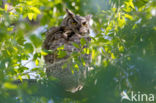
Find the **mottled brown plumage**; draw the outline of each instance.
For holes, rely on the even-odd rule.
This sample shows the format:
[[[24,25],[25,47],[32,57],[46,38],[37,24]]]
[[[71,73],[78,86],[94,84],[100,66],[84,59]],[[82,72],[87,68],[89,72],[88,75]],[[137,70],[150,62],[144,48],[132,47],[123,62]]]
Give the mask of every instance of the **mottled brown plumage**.
[[[67,90],[74,92],[78,90],[83,87],[83,82],[85,78],[86,75],[87,65],[89,63],[90,59],[90,54],[82,54],[80,57],[76,56],[80,61],[82,57],[86,61],[86,65],[82,65],[82,61],[79,65],[78,63],[79,69],[80,70],[75,70],[73,66],[72,66],[75,62],[73,58],[72,60],[71,54],[74,52],[80,52],[83,48],[87,48],[90,41],[89,32],[90,27],[89,24],[90,16],[84,17],[73,14],[71,11],[67,10],[67,15],[62,22],[62,24],[58,27],[53,27],[48,30],[46,35],[46,39],[44,41],[43,45],[43,49],[50,50],[52,50],[52,53],[50,53],[44,57],[46,65],[47,65],[46,72],[48,77],[51,76],[55,77],[59,79],[62,86]],[[64,49],[62,51],[66,52],[66,54],[63,58],[59,58],[58,52],[59,52],[58,48],[64,45]],[[79,45],[79,47],[81,47],[81,45],[80,41],[83,37],[86,42],[86,44],[81,48],[78,48],[73,45],[73,43],[75,43]],[[53,66],[48,66],[48,65],[52,65]],[[65,65],[66,63],[66,67]],[[64,65],[64,69],[63,67]]]

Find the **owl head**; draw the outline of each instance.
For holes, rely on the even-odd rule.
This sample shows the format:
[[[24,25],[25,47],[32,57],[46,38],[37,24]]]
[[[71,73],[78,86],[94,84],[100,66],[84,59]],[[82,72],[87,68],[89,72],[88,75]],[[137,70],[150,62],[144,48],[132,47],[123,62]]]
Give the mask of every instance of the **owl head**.
[[[67,26],[69,29],[74,30],[72,31],[81,35],[89,34],[90,27],[89,23],[91,19],[92,16],[90,15],[84,17],[82,16],[76,15],[72,12],[70,10],[66,9],[67,16],[66,14],[66,16],[63,20],[61,26]]]

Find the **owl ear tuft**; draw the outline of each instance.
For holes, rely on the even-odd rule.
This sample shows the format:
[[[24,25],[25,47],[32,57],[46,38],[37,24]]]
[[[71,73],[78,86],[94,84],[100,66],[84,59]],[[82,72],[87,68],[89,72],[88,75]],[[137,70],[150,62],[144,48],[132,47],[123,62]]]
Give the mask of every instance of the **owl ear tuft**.
[[[66,12],[68,15],[69,16],[74,17],[74,13],[70,11],[70,10],[66,8]]]
[[[92,17],[92,15],[87,15],[85,18],[88,20],[86,21],[90,21]]]

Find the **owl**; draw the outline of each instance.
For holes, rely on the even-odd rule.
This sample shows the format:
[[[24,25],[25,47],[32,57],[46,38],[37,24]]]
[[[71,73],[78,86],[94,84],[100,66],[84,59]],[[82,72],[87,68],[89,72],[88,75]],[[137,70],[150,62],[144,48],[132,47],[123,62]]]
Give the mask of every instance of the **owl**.
[[[79,90],[83,87],[86,76],[87,68],[90,62],[90,54],[84,53],[81,54],[81,52],[85,47],[85,49],[88,48],[89,43],[91,39],[89,35],[90,27],[89,23],[91,19],[91,15],[85,16],[85,17],[77,15],[76,15],[72,12],[70,10],[66,9],[66,16],[63,20],[60,26],[50,28],[46,33],[46,37],[43,43],[43,49],[49,50],[53,51],[44,57],[45,62],[47,66],[46,67],[46,71],[47,77],[51,77],[51,76],[56,78],[59,79],[60,83],[64,88],[66,90],[71,92],[75,92]],[[73,55],[74,53],[78,55],[74,56]],[[80,61],[79,62],[77,65],[76,61]],[[82,46],[82,41],[84,41],[83,44]]]

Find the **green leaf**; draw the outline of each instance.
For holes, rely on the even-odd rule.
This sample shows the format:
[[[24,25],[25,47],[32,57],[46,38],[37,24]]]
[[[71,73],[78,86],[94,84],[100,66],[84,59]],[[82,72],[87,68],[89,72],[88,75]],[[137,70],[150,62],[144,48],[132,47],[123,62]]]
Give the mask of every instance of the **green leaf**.
[[[39,64],[39,60],[37,58],[35,61],[36,66],[40,65]]]
[[[58,52],[58,58],[62,58],[66,56],[67,55],[66,51],[60,50]]]
[[[131,15],[127,14],[125,14],[125,17],[131,20],[133,20],[133,17]]]
[[[4,9],[6,12],[8,9],[8,4],[5,4]]]
[[[19,74],[18,78],[22,83],[23,81],[23,80],[21,76]]]
[[[78,44],[73,42],[72,45],[77,48],[80,48]]]
[[[33,57],[34,62],[37,58],[41,58],[41,53],[35,53]]]
[[[118,18],[118,26],[121,28],[124,26],[126,22],[124,16],[120,17],[122,18]]]
[[[41,55],[45,55],[44,56],[48,55],[48,53],[44,51],[41,51]]]
[[[3,85],[4,88],[11,89],[17,89],[17,85],[7,82],[6,81]]]
[[[129,3],[130,6],[134,9],[135,9],[133,2],[133,0],[130,0]]]
[[[31,35],[30,38],[31,42],[33,43],[36,48],[41,47],[42,43],[42,40],[38,37],[35,35]]]
[[[31,7],[30,9],[34,11],[36,14],[40,14],[40,10],[39,9],[35,7]]]
[[[63,50],[64,49],[64,45],[63,45],[59,47],[58,46],[57,50]]]
[[[116,56],[115,58],[114,53],[111,53],[111,57],[112,59],[116,59]]]
[[[82,47],[86,44],[86,40],[83,38],[81,38],[80,41]]]
[[[32,21],[34,14],[34,13],[29,13],[27,14],[30,21],[31,19]]]
[[[79,68],[78,64],[76,64],[73,66],[77,69],[79,69]]]
[[[42,55],[47,55],[53,52],[54,51],[50,50],[42,49],[41,54]],[[58,48],[57,47],[57,49],[58,49]]]
[[[85,58],[81,58],[81,61],[84,67],[86,64],[86,63],[84,59]]]
[[[23,66],[19,68],[17,72],[19,73],[23,73],[24,71],[30,69],[28,68]]]
[[[23,45],[26,40],[24,39],[23,35],[18,35],[16,38],[17,43],[23,46]]]
[[[85,54],[89,54],[90,52],[91,51],[87,48],[84,48],[83,51]]]
[[[96,53],[95,49],[92,49],[92,57],[91,55],[92,59],[95,59],[95,51]]]
[[[55,4],[63,3],[62,2],[62,0],[55,0]]]
[[[28,79],[30,79],[30,75],[28,74],[26,75]]]
[[[34,49],[31,43],[26,43],[25,45],[24,43],[24,48],[26,53],[31,53],[35,50]]]
[[[118,48],[120,52],[123,52],[124,51],[124,47],[123,46],[119,46]]]
[[[33,72],[38,71],[40,69],[38,68],[34,68],[30,70]]]

